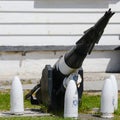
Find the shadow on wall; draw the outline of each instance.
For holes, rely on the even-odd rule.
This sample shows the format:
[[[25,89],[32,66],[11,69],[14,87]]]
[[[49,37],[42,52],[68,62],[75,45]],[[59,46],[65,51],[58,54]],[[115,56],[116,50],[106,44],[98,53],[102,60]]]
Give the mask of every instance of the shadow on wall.
[[[120,0],[34,0],[34,7],[37,8],[108,8],[109,6],[109,4],[114,4],[120,1]]]
[[[120,46],[116,48],[113,52],[114,56],[111,56],[110,60],[107,66],[106,72],[109,73],[114,73],[112,72],[116,73],[120,73]]]
[[[102,50],[95,50],[89,55],[88,55],[86,60],[87,60],[84,65],[85,65],[87,71],[101,72],[112,73],[120,73],[120,59],[119,61],[120,57],[120,50],[108,49],[104,50],[106,49]]]

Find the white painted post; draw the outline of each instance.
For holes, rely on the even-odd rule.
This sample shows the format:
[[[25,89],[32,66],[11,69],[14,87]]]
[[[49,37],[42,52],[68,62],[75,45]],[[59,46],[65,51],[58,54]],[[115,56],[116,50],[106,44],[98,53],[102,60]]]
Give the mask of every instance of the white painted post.
[[[118,108],[118,88],[117,81],[115,75],[111,75],[110,78],[112,82],[114,93],[114,110],[117,110]]]
[[[24,112],[24,105],[23,92],[22,85],[20,80],[18,76],[15,76],[12,82],[11,90],[10,97],[10,103],[11,107],[10,110],[11,114],[23,114]]]
[[[78,93],[76,83],[74,80],[70,80],[68,83],[65,94],[64,105],[64,117],[66,118],[70,117],[68,118],[77,118],[78,116]]]
[[[106,79],[103,86],[101,98],[101,108],[100,109],[101,113],[101,117],[106,118],[110,118],[114,117],[113,112],[114,114],[114,92],[112,82],[110,79]]]

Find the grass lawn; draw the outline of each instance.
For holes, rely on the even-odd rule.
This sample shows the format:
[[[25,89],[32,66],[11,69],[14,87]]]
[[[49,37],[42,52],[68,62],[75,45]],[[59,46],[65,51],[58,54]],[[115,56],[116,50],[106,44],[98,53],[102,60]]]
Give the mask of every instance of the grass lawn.
[[[100,108],[100,95],[96,94],[98,95],[94,94],[86,93],[84,92],[82,99],[82,103],[79,107],[79,113],[93,113],[93,108]],[[47,117],[49,116],[45,117],[1,117],[0,120],[34,120],[32,119],[39,120],[63,120],[63,119],[62,115],[58,116],[51,116]],[[9,91],[4,91],[6,92],[0,92],[0,111],[9,111],[10,109],[10,95]],[[24,103],[24,107],[27,108],[39,109],[43,108],[45,110],[47,110],[47,108],[44,108],[40,106],[35,106],[30,104],[30,102],[25,100]],[[118,104],[119,103],[118,109],[119,110],[115,111],[115,116],[114,120],[119,120],[120,118],[120,97],[119,95],[119,100]],[[67,120],[69,119],[64,119]]]

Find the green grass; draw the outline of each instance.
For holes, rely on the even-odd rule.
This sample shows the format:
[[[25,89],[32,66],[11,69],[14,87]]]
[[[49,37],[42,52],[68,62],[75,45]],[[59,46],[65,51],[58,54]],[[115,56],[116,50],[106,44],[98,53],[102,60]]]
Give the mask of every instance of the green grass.
[[[91,113],[95,112],[93,110],[93,108],[100,108],[100,95],[91,94],[87,93],[84,93],[82,99],[82,105],[79,105],[79,113]],[[63,118],[61,114],[60,116],[56,116],[42,117],[1,117],[0,120],[33,120],[31,119],[40,120],[63,120]],[[0,111],[9,111],[10,109],[10,92],[8,91],[4,91],[6,92],[0,92]],[[26,108],[39,109],[44,108],[45,111],[47,111],[47,108],[43,106],[42,107],[40,106],[31,105],[29,101],[25,100],[24,103],[24,107]],[[118,104],[118,109],[119,110],[115,111],[115,116],[117,117],[114,117],[120,119],[120,95],[119,97],[119,102],[118,100],[119,106]],[[68,120],[70,119],[65,119]],[[115,120],[117,120],[116,118]]]
[[[0,92],[0,111],[6,111],[10,110],[10,91],[6,91],[4,92]],[[27,108],[40,109],[41,107],[42,106],[31,105],[31,104],[28,100],[24,100],[24,104],[25,108]]]
[[[67,118],[65,119],[61,118],[63,117],[56,117],[58,116],[54,117],[50,116],[48,117],[8,117],[10,118],[6,117],[7,118],[4,117],[0,118],[0,120],[71,120]]]
[[[90,113],[91,112],[93,108],[100,108],[100,95],[92,95],[85,93],[84,95],[83,93],[82,102],[82,103],[79,107],[79,112],[86,113]]]
[[[2,111],[9,110],[10,106],[10,95],[8,91],[6,92],[0,92],[0,111]]]
[[[97,95],[86,93],[84,93],[82,99],[82,104],[83,105],[79,106],[79,112],[82,113],[91,113],[92,112],[93,114],[93,108],[100,108],[100,99],[101,95]],[[116,115],[120,116],[120,96],[119,94],[118,104],[118,108],[115,112],[115,116]]]

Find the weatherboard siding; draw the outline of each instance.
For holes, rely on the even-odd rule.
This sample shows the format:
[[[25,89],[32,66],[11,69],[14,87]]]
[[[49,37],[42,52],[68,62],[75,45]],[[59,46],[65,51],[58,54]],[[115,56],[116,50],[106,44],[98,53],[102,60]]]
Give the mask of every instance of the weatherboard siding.
[[[104,44],[109,44],[108,40],[113,44],[118,44],[119,42],[120,28],[120,7],[119,9],[120,1],[118,0],[97,0],[99,1],[91,0],[85,0],[84,2],[81,0],[74,0],[76,1],[68,0],[61,0],[63,1],[55,0],[22,0],[0,0],[0,45],[30,45],[34,44],[39,45],[51,45],[52,40],[54,45],[63,45],[65,44],[70,45],[74,43],[76,41],[82,36],[84,31],[88,29],[89,27],[93,26],[96,22],[104,13],[109,7],[113,8],[111,9],[117,13],[113,16],[105,30],[103,37],[101,38],[101,42],[104,46]]]
[[[0,47],[7,46],[11,47],[38,46],[52,46],[56,48],[58,46],[62,46],[61,48],[69,46],[74,45],[77,40],[82,36],[84,31],[95,24],[98,19],[104,14],[104,12],[110,8],[117,13],[111,18],[111,19],[98,45],[113,45],[117,46],[120,45],[120,1],[118,0],[77,0],[36,0],[0,0]],[[22,51],[17,52],[15,51],[9,52],[5,52],[4,50],[0,52],[0,79],[6,78],[7,79],[18,73],[20,70],[21,76],[28,79],[34,77],[38,78],[41,76],[41,72],[45,64],[49,64],[53,65],[60,55],[64,54],[66,51],[58,49],[53,52],[51,48],[46,55],[46,51],[32,51],[23,55]],[[95,68],[93,71],[101,72],[101,71],[105,72],[108,64],[111,58],[110,54],[106,61],[103,57],[107,54],[105,50],[105,54],[101,55],[101,58],[96,59],[95,56],[87,58],[83,65],[86,71],[90,71],[93,66]],[[93,61],[96,60],[101,64],[102,64],[100,68],[95,66],[99,63]],[[119,58],[119,53],[115,51],[115,55]],[[43,55],[40,58],[35,56],[39,54]],[[114,68],[113,71],[119,71],[119,68]],[[97,55],[94,52],[93,55]],[[30,56],[32,57],[28,57],[28,53]],[[32,73],[35,74],[36,75],[32,75]],[[22,67],[22,70],[19,68]],[[116,65],[117,66],[118,62]]]

